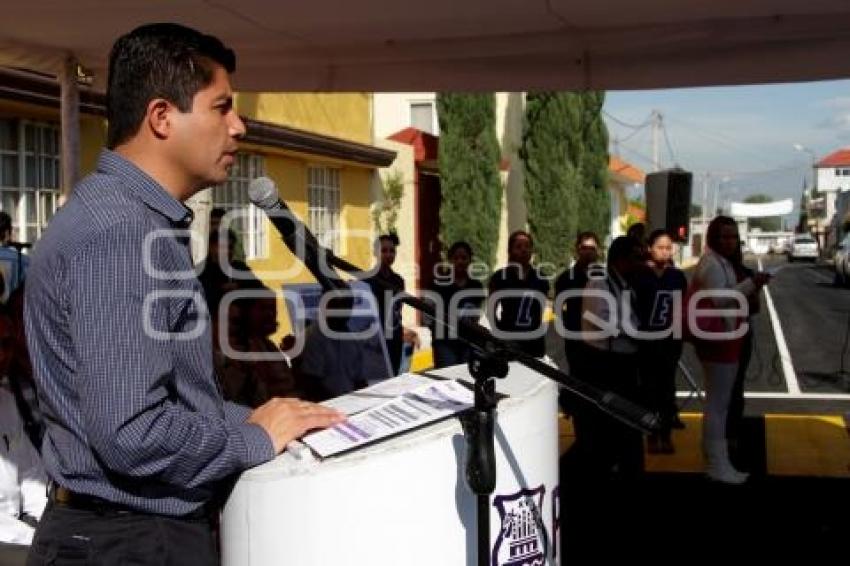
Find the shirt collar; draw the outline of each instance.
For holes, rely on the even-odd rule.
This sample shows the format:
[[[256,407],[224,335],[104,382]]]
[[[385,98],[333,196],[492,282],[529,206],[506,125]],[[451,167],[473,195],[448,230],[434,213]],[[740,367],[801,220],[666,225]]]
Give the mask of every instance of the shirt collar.
[[[98,159],[97,170],[106,174],[121,177],[128,188],[150,208],[164,216],[177,226],[187,228],[193,220],[193,211],[171,195],[156,181],[132,162],[116,152],[107,149],[103,149]]]

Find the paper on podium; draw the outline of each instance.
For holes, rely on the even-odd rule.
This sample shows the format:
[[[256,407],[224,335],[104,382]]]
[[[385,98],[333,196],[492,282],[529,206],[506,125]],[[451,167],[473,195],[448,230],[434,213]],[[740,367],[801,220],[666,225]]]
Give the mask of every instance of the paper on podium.
[[[438,421],[472,407],[474,403],[474,395],[471,390],[455,381],[429,381],[429,382],[406,391],[389,400],[350,416],[346,421],[327,429],[306,435],[301,440],[323,458],[351,450],[426,424]]]

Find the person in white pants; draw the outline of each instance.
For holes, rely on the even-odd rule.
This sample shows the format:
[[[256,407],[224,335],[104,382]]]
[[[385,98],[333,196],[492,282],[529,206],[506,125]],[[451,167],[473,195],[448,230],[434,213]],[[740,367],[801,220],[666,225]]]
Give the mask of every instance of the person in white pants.
[[[688,324],[698,324],[704,332],[741,334],[735,338],[726,337],[702,338],[695,340],[695,350],[703,366],[706,388],[706,403],[703,419],[703,449],[706,460],[706,474],[711,479],[725,483],[738,484],[745,482],[749,475],[735,469],[729,459],[725,430],[727,417],[739,361],[743,332],[740,326],[746,320],[748,308],[746,297],[757,293],[770,277],[764,273],[758,273],[738,283],[733,263],[738,256],[741,243],[736,222],[731,217],[717,216],[709,225],[706,236],[707,249],[697,265],[689,292],[692,299],[695,292],[725,290],[730,292],[728,296],[708,298],[698,301],[699,309],[738,309],[737,315],[724,314],[712,317],[702,317],[694,322],[688,317]]]
[[[34,531],[33,525],[41,516],[47,502],[46,475],[37,452],[26,433],[6,376],[10,365],[14,340],[11,319],[6,313],[0,313],[0,543],[27,545],[31,543]]]

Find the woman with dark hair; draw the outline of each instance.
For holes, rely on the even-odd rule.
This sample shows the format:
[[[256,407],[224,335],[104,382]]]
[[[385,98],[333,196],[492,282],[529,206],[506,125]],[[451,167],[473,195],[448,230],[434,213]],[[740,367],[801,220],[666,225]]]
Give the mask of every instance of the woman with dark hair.
[[[436,307],[438,317],[432,328],[432,343],[435,367],[440,368],[465,363],[469,360],[470,349],[467,344],[451,335],[449,327],[453,327],[463,318],[477,322],[484,296],[483,286],[480,281],[471,278],[468,271],[473,255],[472,246],[464,241],[457,241],[450,246],[447,256],[451,267],[443,277],[436,277],[431,289],[439,298],[439,303]]]
[[[678,362],[682,352],[682,339],[674,337],[672,330],[677,316],[681,314],[681,309],[676,309],[677,301],[682,299],[687,288],[687,281],[683,272],[676,267],[672,260],[673,244],[671,236],[665,230],[654,230],[647,240],[649,257],[646,268],[639,271],[633,281],[636,297],[636,308],[640,330],[646,335],[639,342],[639,368],[641,388],[648,407],[659,415],[660,431],[648,436],[648,452],[653,453],[674,453],[671,437],[671,430],[677,416],[677,408],[675,396],[675,378]]]
[[[726,421],[740,360],[742,343],[740,336],[732,338],[736,334],[740,334],[740,325],[746,314],[741,317],[726,315],[702,317],[693,323],[701,327],[710,324],[711,328],[698,328],[704,332],[728,334],[720,339],[697,336],[694,342],[696,352],[703,366],[706,390],[706,404],[703,419],[703,448],[706,460],[706,474],[711,479],[725,483],[740,484],[748,479],[748,474],[740,472],[734,468],[729,459],[726,435]],[[689,294],[700,291],[728,291],[727,296],[716,296],[698,301],[699,308],[724,309],[739,309],[742,305],[740,299],[755,295],[769,279],[768,274],[758,273],[739,281],[733,263],[740,252],[741,243],[736,222],[728,216],[717,216],[709,225],[706,237],[707,248],[696,268]],[[697,328],[690,328],[691,334],[696,334]],[[743,306],[748,304],[745,299]]]

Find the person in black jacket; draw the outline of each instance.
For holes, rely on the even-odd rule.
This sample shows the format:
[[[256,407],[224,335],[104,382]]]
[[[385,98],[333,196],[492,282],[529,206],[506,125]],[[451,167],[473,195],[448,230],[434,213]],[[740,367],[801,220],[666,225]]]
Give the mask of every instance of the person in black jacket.
[[[480,281],[470,277],[468,271],[473,255],[472,246],[463,240],[451,244],[447,255],[452,267],[445,277],[436,277],[431,289],[440,299],[437,309],[438,320],[433,324],[432,333],[433,338],[432,343],[435,367],[440,368],[469,362],[470,350],[469,345],[450,334],[449,326],[454,326],[462,318],[477,322],[484,296],[483,286]]]
[[[674,453],[674,447],[671,440],[671,431],[678,412],[675,395],[675,377],[682,350],[682,340],[669,334],[665,337],[653,337],[648,334],[657,333],[663,334],[673,327],[677,313],[675,306],[677,297],[683,300],[687,286],[687,281],[683,272],[675,266],[672,260],[673,242],[669,234],[663,230],[655,230],[647,238],[649,259],[643,269],[636,273],[632,282],[636,297],[636,307],[640,330],[648,335],[639,341],[640,383],[648,407],[658,413],[660,422],[660,431],[649,436],[648,452],[653,453]]]
[[[585,289],[588,281],[588,268],[599,260],[599,237],[593,232],[588,231],[578,234],[575,245],[575,263],[559,275],[555,282],[556,305],[558,304],[557,297],[566,292]],[[554,314],[562,318],[564,329],[571,333],[575,333],[576,337],[565,336],[565,351],[570,373],[580,377],[584,372],[583,364],[587,357],[583,340],[577,335],[582,329],[582,296],[577,295],[564,299],[562,310]]]
[[[546,296],[549,291],[549,281],[541,277],[531,263],[533,252],[533,240],[530,234],[524,231],[515,231],[509,236],[508,249],[509,262],[507,266],[495,272],[491,277],[489,282],[488,315],[492,316],[495,329],[504,333],[511,333],[507,337],[524,352],[538,358],[545,356],[545,332],[541,333]]]
[[[364,280],[369,286],[376,300],[380,324],[383,332],[390,360],[392,375],[398,375],[400,368],[402,356],[404,330],[402,326],[401,303],[395,299],[395,294],[385,287],[399,291],[406,289],[404,279],[396,272],[392,268],[396,258],[396,249],[400,242],[397,234],[385,234],[378,237],[376,244],[376,252],[379,262],[377,273],[371,277]]]

